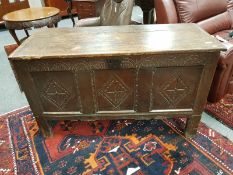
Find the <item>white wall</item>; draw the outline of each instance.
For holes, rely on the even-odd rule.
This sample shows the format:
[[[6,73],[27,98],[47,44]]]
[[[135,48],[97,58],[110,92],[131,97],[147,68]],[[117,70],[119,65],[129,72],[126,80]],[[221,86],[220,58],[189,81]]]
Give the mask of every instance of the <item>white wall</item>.
[[[43,5],[43,4],[42,0],[28,0],[29,2],[30,7],[42,7]]]

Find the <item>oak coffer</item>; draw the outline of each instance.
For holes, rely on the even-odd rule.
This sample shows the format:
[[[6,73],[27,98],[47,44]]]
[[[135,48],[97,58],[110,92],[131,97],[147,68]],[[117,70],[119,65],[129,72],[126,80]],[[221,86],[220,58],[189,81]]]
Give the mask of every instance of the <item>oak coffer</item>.
[[[34,34],[21,45],[9,58],[19,84],[26,96],[32,110],[43,133],[47,136],[51,134],[51,129],[47,120],[89,120],[112,119],[156,119],[167,117],[185,116],[188,118],[185,131],[186,136],[190,136],[196,133],[201,114],[206,100],[215,70],[220,51],[226,49],[217,40],[193,24],[174,24],[172,25],[148,25],[112,26],[52,29],[44,29]]]

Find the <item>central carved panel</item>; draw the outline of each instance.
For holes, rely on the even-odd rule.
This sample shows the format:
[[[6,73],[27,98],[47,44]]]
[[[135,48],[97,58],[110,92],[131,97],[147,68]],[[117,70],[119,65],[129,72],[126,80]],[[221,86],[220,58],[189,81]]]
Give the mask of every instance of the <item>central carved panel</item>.
[[[160,92],[163,97],[171,104],[169,105],[174,105],[178,104],[180,100],[181,100],[188,94],[189,88],[180,77],[174,77],[172,78],[166,82],[161,86],[161,90]]]
[[[124,101],[129,94],[129,89],[125,83],[116,75],[113,75],[103,86],[99,93],[101,95],[108,100],[110,104],[111,104],[116,108]]]
[[[95,91],[94,95],[95,103],[96,110],[97,112],[104,111],[115,111],[130,110],[134,110],[134,99],[135,91],[134,93],[135,79],[135,70],[133,69],[129,69],[113,70],[108,69],[104,70],[99,70],[95,71],[94,78],[94,82]]]

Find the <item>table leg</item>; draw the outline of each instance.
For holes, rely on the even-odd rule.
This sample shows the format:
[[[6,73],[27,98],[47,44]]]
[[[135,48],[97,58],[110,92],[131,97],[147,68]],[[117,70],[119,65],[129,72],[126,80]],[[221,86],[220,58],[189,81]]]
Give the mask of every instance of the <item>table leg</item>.
[[[24,29],[25,33],[26,33],[27,37],[29,37],[29,33],[28,33],[27,29]]]
[[[14,29],[9,29],[9,31],[12,36],[18,45],[20,45],[21,44],[16,34]]]
[[[41,116],[39,117],[35,117],[39,127],[40,130],[41,128],[42,133],[44,136],[45,137],[51,137],[53,135],[51,127],[46,119],[43,119],[45,118]]]
[[[185,136],[187,137],[191,137],[195,135],[197,131],[199,123],[201,119],[201,115],[195,115],[191,116],[191,117],[187,119],[186,123],[185,132]]]

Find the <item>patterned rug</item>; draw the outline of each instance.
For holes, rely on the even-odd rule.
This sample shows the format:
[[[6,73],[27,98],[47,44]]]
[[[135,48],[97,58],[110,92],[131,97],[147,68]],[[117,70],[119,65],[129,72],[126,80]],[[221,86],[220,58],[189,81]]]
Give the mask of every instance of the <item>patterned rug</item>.
[[[26,107],[10,113],[0,116],[0,174],[12,174],[29,175],[36,174],[40,175],[44,174],[49,175],[70,175],[74,174],[93,175],[160,175],[164,174],[183,175],[214,175],[224,175],[233,173],[233,144],[228,140],[216,132],[208,128],[201,122],[197,135],[192,139],[186,139],[183,135],[184,119],[179,119],[138,121],[130,120],[108,121],[82,122],[72,122],[68,127],[61,122],[52,122],[53,127],[54,137],[45,140],[39,131],[30,108]]]
[[[216,103],[210,103],[206,105],[205,110],[207,113],[214,117],[221,122],[226,125],[233,129],[233,94],[227,94],[225,97],[218,102]]]

